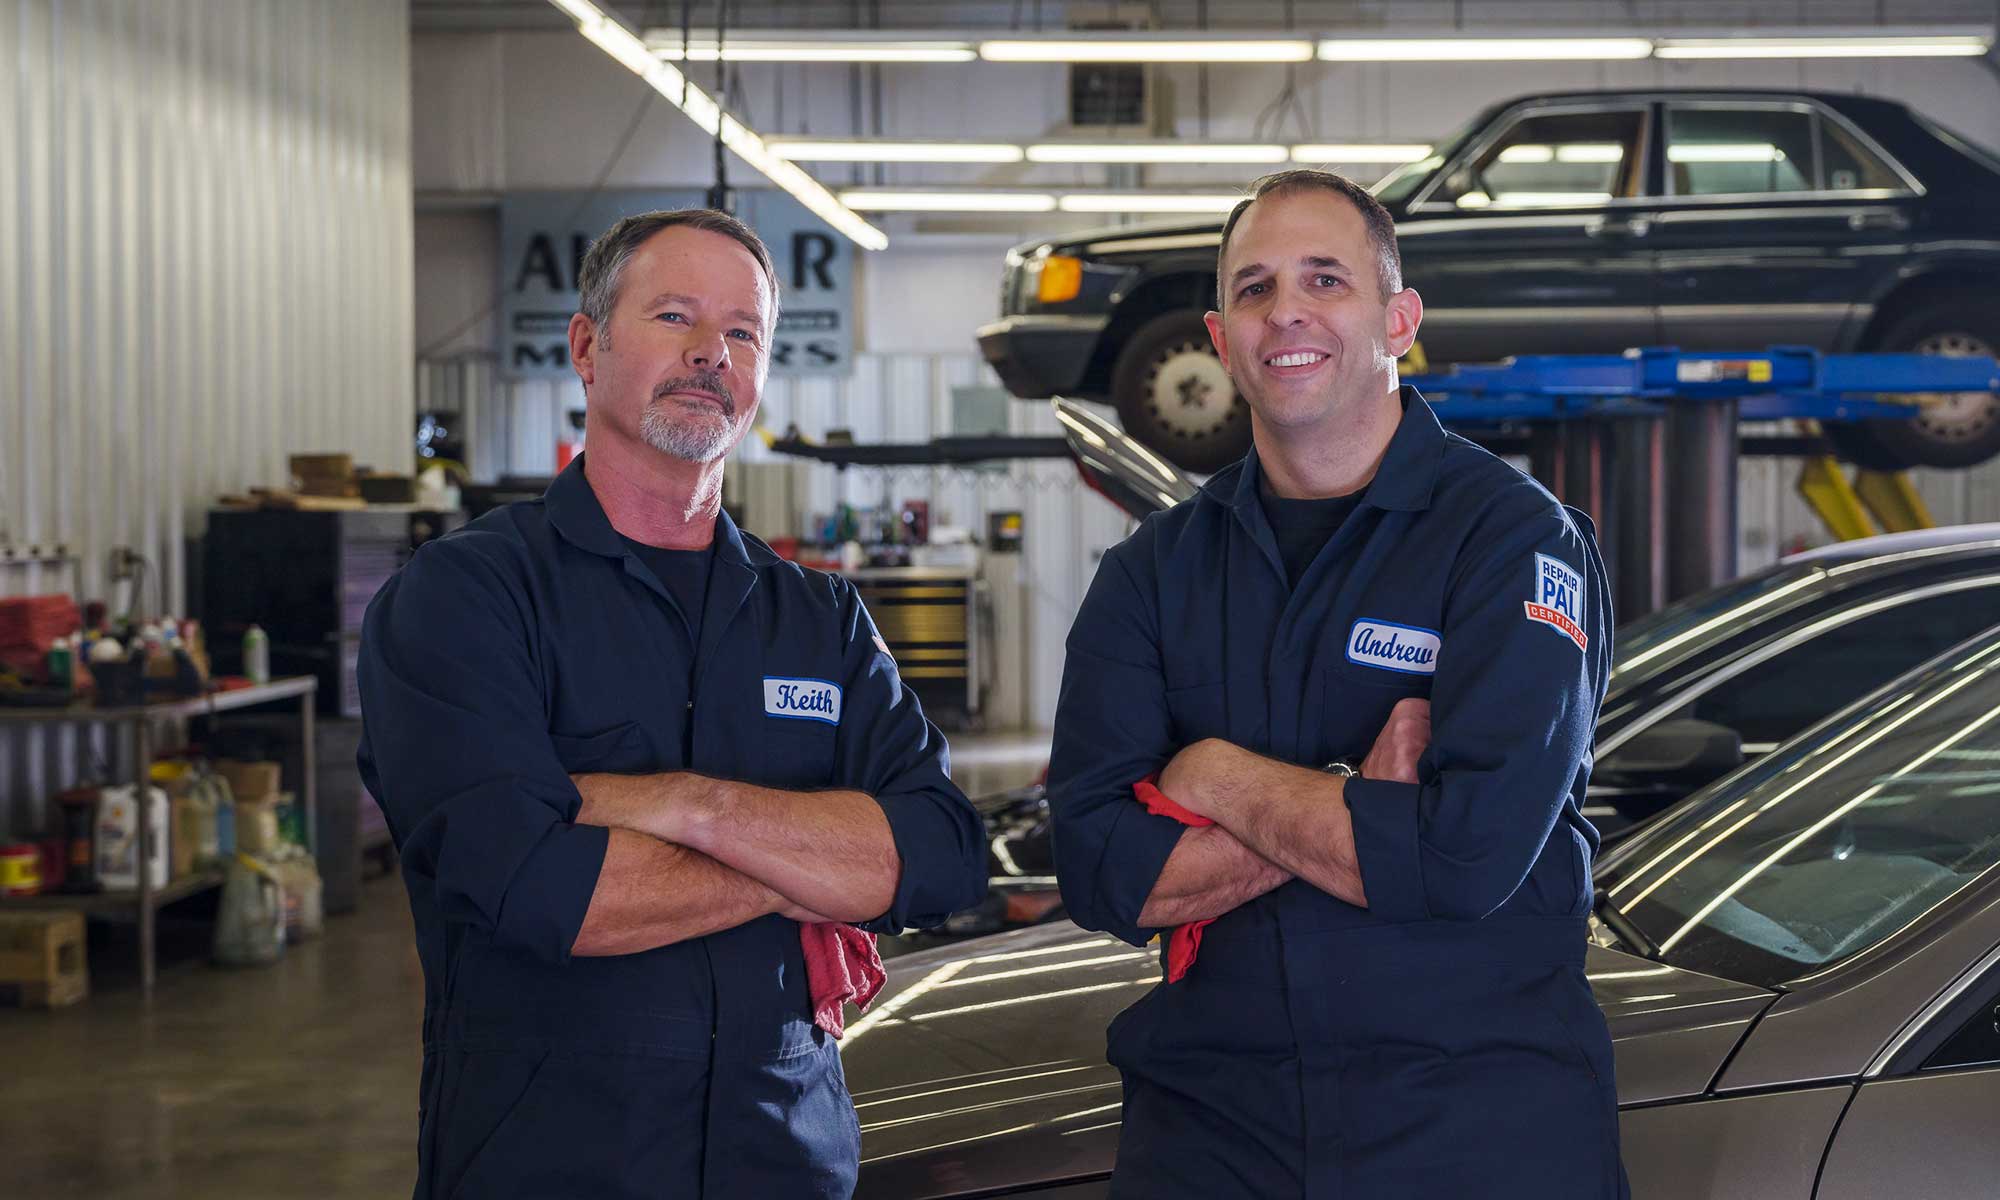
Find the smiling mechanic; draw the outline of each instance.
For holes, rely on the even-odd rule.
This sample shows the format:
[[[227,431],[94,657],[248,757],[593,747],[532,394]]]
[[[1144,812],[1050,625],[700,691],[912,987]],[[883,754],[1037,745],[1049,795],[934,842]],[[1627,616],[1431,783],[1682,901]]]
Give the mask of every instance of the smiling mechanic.
[[[984,841],[975,811],[948,779],[945,742],[919,710],[850,582],[784,562],[719,509],[724,458],[750,428],[767,372],[778,297],[772,261],[754,232],[720,211],[686,210],[631,216],[606,231],[585,256],[568,346],[586,392],[588,447],[537,500],[504,507],[421,549],[369,607],[359,674],[367,727],[359,764],[400,848],[426,986],[417,1197],[848,1197],[854,1185],[860,1134],[836,1049],[845,967],[880,972],[871,944],[842,922],[882,931],[938,923],[985,892]],[[839,957],[860,939],[868,962]]]
[[[1422,301],[1402,284],[1392,220],[1365,190],[1331,173],[1295,170],[1261,180],[1224,226],[1210,334],[1252,416],[1253,451],[1106,555],[1070,635],[1050,776],[1056,867],[1071,917],[1139,945],[1166,927],[1211,920],[1185,977],[1158,985],[1112,1023],[1108,1050],[1125,1083],[1114,1197],[1623,1197],[1609,1034],[1582,972],[1596,833],[1580,814],[1592,734],[1608,671],[1611,613],[1590,523],[1503,461],[1443,429],[1420,394],[1398,386],[1396,360],[1416,339]],[[1165,798],[1214,827],[1193,829],[1134,801],[1134,784],[1157,772]],[[1429,745],[1407,770],[1392,746],[1420,742],[1427,699]]]

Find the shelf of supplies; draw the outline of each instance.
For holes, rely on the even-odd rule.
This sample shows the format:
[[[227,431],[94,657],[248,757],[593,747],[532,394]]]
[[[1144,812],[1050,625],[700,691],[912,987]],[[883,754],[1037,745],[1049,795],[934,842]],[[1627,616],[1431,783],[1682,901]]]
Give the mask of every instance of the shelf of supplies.
[[[0,898],[0,912],[29,910],[72,910],[96,917],[114,916],[138,912],[142,896],[135,889],[90,893],[53,893],[31,896],[13,896]],[[164,887],[150,892],[144,899],[155,910],[175,902],[222,886],[225,876],[219,871],[196,872],[172,881]]]
[[[0,725],[99,723],[132,731],[133,776],[127,781],[138,795],[150,784],[152,726],[155,722],[217,714],[284,700],[296,701],[303,762],[299,792],[309,849],[318,851],[312,837],[317,825],[316,770],[314,759],[314,725],[318,681],[312,676],[288,676],[263,684],[130,706],[100,706],[82,703],[59,707],[0,707]],[[162,906],[221,885],[222,874],[204,871],[173,881],[164,888],[0,899],[0,909],[67,909],[101,917],[133,917],[138,924],[141,987],[149,996],[156,981],[155,915]],[[141,821],[138,861],[151,859],[150,823]]]
[[[180,698],[127,706],[101,706],[83,703],[62,707],[17,707],[0,705],[0,723],[39,723],[125,721],[141,718],[167,719],[198,716],[244,708],[279,700],[298,697],[317,689],[317,680],[309,676],[294,676],[279,679],[266,684],[212,692],[201,696]]]

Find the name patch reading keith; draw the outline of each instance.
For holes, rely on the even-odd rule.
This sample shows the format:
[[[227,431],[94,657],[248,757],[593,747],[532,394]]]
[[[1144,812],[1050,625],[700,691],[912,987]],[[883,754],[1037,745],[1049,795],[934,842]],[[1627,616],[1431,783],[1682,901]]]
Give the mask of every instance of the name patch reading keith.
[[[765,677],[763,683],[765,712],[770,716],[791,719],[814,720],[837,725],[840,719],[842,692],[839,686],[828,681],[806,678]]]
[[[1539,553],[1535,555],[1536,569],[1533,598],[1526,602],[1526,615],[1530,621],[1546,624],[1570,638],[1581,649],[1587,649],[1588,636],[1582,629],[1584,614],[1583,581],[1581,575],[1560,560]]]
[[[1441,644],[1440,635],[1435,631],[1365,617],[1352,624],[1345,657],[1359,664],[1400,672],[1428,675],[1435,674],[1437,657]]]

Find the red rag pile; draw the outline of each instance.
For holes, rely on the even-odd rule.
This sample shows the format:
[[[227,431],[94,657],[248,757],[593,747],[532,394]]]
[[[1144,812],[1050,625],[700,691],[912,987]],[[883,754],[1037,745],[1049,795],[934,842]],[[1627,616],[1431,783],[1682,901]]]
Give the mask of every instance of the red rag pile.
[[[844,1035],[844,1004],[850,1001],[863,1010],[884,987],[886,976],[875,935],[843,922],[802,923],[800,933],[814,1023],[837,1039]]]
[[[1183,978],[1194,962],[1198,952],[1203,931],[1211,920],[1203,920],[1179,925],[1170,934],[1167,951],[1167,981],[1172,984]],[[1134,797],[1148,812],[1173,819],[1186,826],[1201,827],[1213,825],[1214,821],[1190,811],[1169,798],[1156,787],[1157,775],[1152,775],[1134,785]]]

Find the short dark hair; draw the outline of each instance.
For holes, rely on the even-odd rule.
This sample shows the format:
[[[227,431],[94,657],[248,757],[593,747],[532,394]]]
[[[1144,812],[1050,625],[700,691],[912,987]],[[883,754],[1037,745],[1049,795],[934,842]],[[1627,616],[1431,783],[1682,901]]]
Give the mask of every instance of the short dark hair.
[[[1313,189],[1334,192],[1346,198],[1360,213],[1376,252],[1378,284],[1384,298],[1402,289],[1402,272],[1393,218],[1377,199],[1365,188],[1345,176],[1321,169],[1301,168],[1265,175],[1251,184],[1251,194],[1233,207],[1224,225],[1218,250],[1216,303],[1218,310],[1222,308],[1225,294],[1224,261],[1233,231],[1240,219],[1252,204],[1271,195]]]
[[[756,259],[770,283],[775,322],[779,284],[771,254],[756,233],[737,218],[720,210],[701,208],[655,210],[622,218],[596,239],[587,252],[579,270],[580,311],[595,325],[599,341],[608,343],[608,321],[619,292],[623,270],[640,247],[654,235],[668,228],[687,227],[722,234],[742,244]]]

